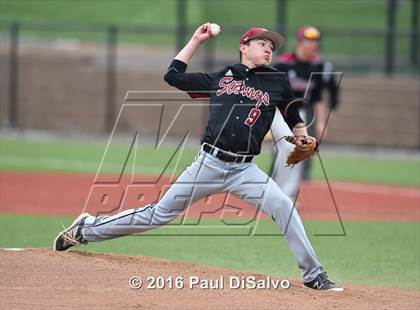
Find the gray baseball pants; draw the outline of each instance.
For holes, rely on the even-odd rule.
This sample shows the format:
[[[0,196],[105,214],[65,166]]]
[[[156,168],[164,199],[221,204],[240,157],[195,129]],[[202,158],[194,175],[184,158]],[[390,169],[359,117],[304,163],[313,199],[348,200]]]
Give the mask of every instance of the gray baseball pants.
[[[294,207],[292,201],[278,186],[275,182],[254,163],[231,163],[220,160],[213,155],[201,150],[195,160],[179,177],[176,181],[156,204],[148,205],[143,208],[129,209],[112,216],[91,216],[87,218],[81,232],[83,240],[87,242],[101,241],[141,232],[167,224],[178,216],[187,207],[194,202],[209,195],[220,192],[229,192],[247,202],[256,208],[261,208],[266,214],[274,219],[280,230],[284,235],[302,273],[303,280],[307,282],[312,280],[321,272],[322,268],[308,239],[299,215]]]

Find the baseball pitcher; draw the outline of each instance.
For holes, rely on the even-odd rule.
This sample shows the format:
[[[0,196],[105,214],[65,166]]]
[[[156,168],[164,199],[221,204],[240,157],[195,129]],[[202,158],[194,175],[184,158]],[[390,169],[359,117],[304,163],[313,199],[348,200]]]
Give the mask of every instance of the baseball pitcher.
[[[172,61],[164,77],[168,84],[188,93],[193,97],[206,96],[210,98],[208,122],[201,139],[201,148],[196,158],[158,202],[141,208],[129,209],[111,216],[92,216],[86,213],[81,215],[66,229],[57,235],[53,246],[55,251],[64,251],[73,246],[115,238],[141,232],[167,224],[174,219],[193,202],[212,194],[220,192],[228,192],[244,200],[256,208],[260,208],[275,221],[279,229],[284,235],[302,273],[305,287],[322,290],[342,291],[343,288],[329,280],[308,239],[299,215],[293,207],[293,201],[251,160],[261,151],[261,144],[272,123],[276,109],[280,109],[285,116],[285,122],[294,134],[286,140],[295,144],[297,149],[303,146],[302,151],[296,152],[289,159],[290,165],[305,158],[305,152],[311,154],[316,150],[317,144],[315,138],[308,137],[305,127],[296,107],[288,104],[293,98],[290,85],[286,77],[269,65],[272,59],[273,51],[281,46],[284,40],[281,35],[263,28],[251,28],[242,35],[239,42],[240,62],[226,67],[214,73],[185,73],[190,60],[200,46],[214,35],[208,22],[197,28],[190,40]]]

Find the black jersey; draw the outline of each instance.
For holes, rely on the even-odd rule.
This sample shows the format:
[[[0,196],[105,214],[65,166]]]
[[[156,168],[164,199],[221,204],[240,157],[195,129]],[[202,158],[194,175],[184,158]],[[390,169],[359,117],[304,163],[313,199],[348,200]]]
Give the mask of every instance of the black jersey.
[[[206,142],[224,150],[240,154],[255,155],[260,153],[262,141],[270,128],[275,114],[276,106],[283,113],[285,120],[291,129],[302,120],[299,115],[297,106],[293,104],[287,105],[294,99],[290,84],[285,75],[278,72],[275,68],[267,66],[250,69],[242,64],[230,65],[217,72],[208,74],[204,73],[185,73],[187,66],[183,61],[173,60],[164,78],[167,83],[181,90],[188,92],[193,98],[205,96],[210,98],[208,123],[201,138],[201,143]]]
[[[302,61],[298,59],[294,53],[287,52],[281,55],[277,58],[277,62],[274,66],[278,71],[286,73],[291,84],[294,95],[299,98],[305,98],[309,104],[314,104],[322,99],[322,90],[327,89],[330,94],[330,98],[329,102],[332,109],[336,109],[338,104],[338,86],[333,74],[331,73],[333,69],[331,63],[322,61],[318,58],[316,58],[311,61]]]

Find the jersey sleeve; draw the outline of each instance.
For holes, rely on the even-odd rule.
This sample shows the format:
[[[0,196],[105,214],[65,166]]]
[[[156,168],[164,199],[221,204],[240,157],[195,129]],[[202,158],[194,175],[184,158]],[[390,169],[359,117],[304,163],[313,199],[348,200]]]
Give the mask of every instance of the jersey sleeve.
[[[164,76],[164,80],[170,85],[180,90],[185,91],[193,98],[209,97],[209,93],[213,77],[209,74],[203,73],[186,73],[187,64],[179,60],[174,59],[170,65],[168,70]]]
[[[283,79],[284,90],[283,93],[283,100],[280,101],[277,106],[282,114],[286,123],[292,131],[297,123],[304,123],[300,116],[299,112],[299,108],[301,101],[296,99],[293,93],[289,80],[285,76]]]

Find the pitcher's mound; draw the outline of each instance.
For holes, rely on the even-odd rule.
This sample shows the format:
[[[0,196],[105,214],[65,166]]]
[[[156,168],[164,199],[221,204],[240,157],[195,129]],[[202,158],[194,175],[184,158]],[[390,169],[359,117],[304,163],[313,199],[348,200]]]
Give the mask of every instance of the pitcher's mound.
[[[0,249],[0,303],[2,309],[59,309],[63,308],[80,309],[241,309],[280,309],[369,308],[376,309],[380,308],[397,309],[419,308],[419,291],[391,289],[345,285],[345,292],[322,292],[302,288],[300,281],[295,280],[289,289],[281,288],[288,285],[286,279],[272,278],[262,275],[235,272],[227,269],[215,268],[182,262],[144,257],[131,257],[107,254],[98,254],[74,251],[58,253],[48,249]],[[129,279],[137,275],[142,281],[142,287],[138,289],[130,288]],[[138,286],[137,278],[133,278],[131,286]]]

